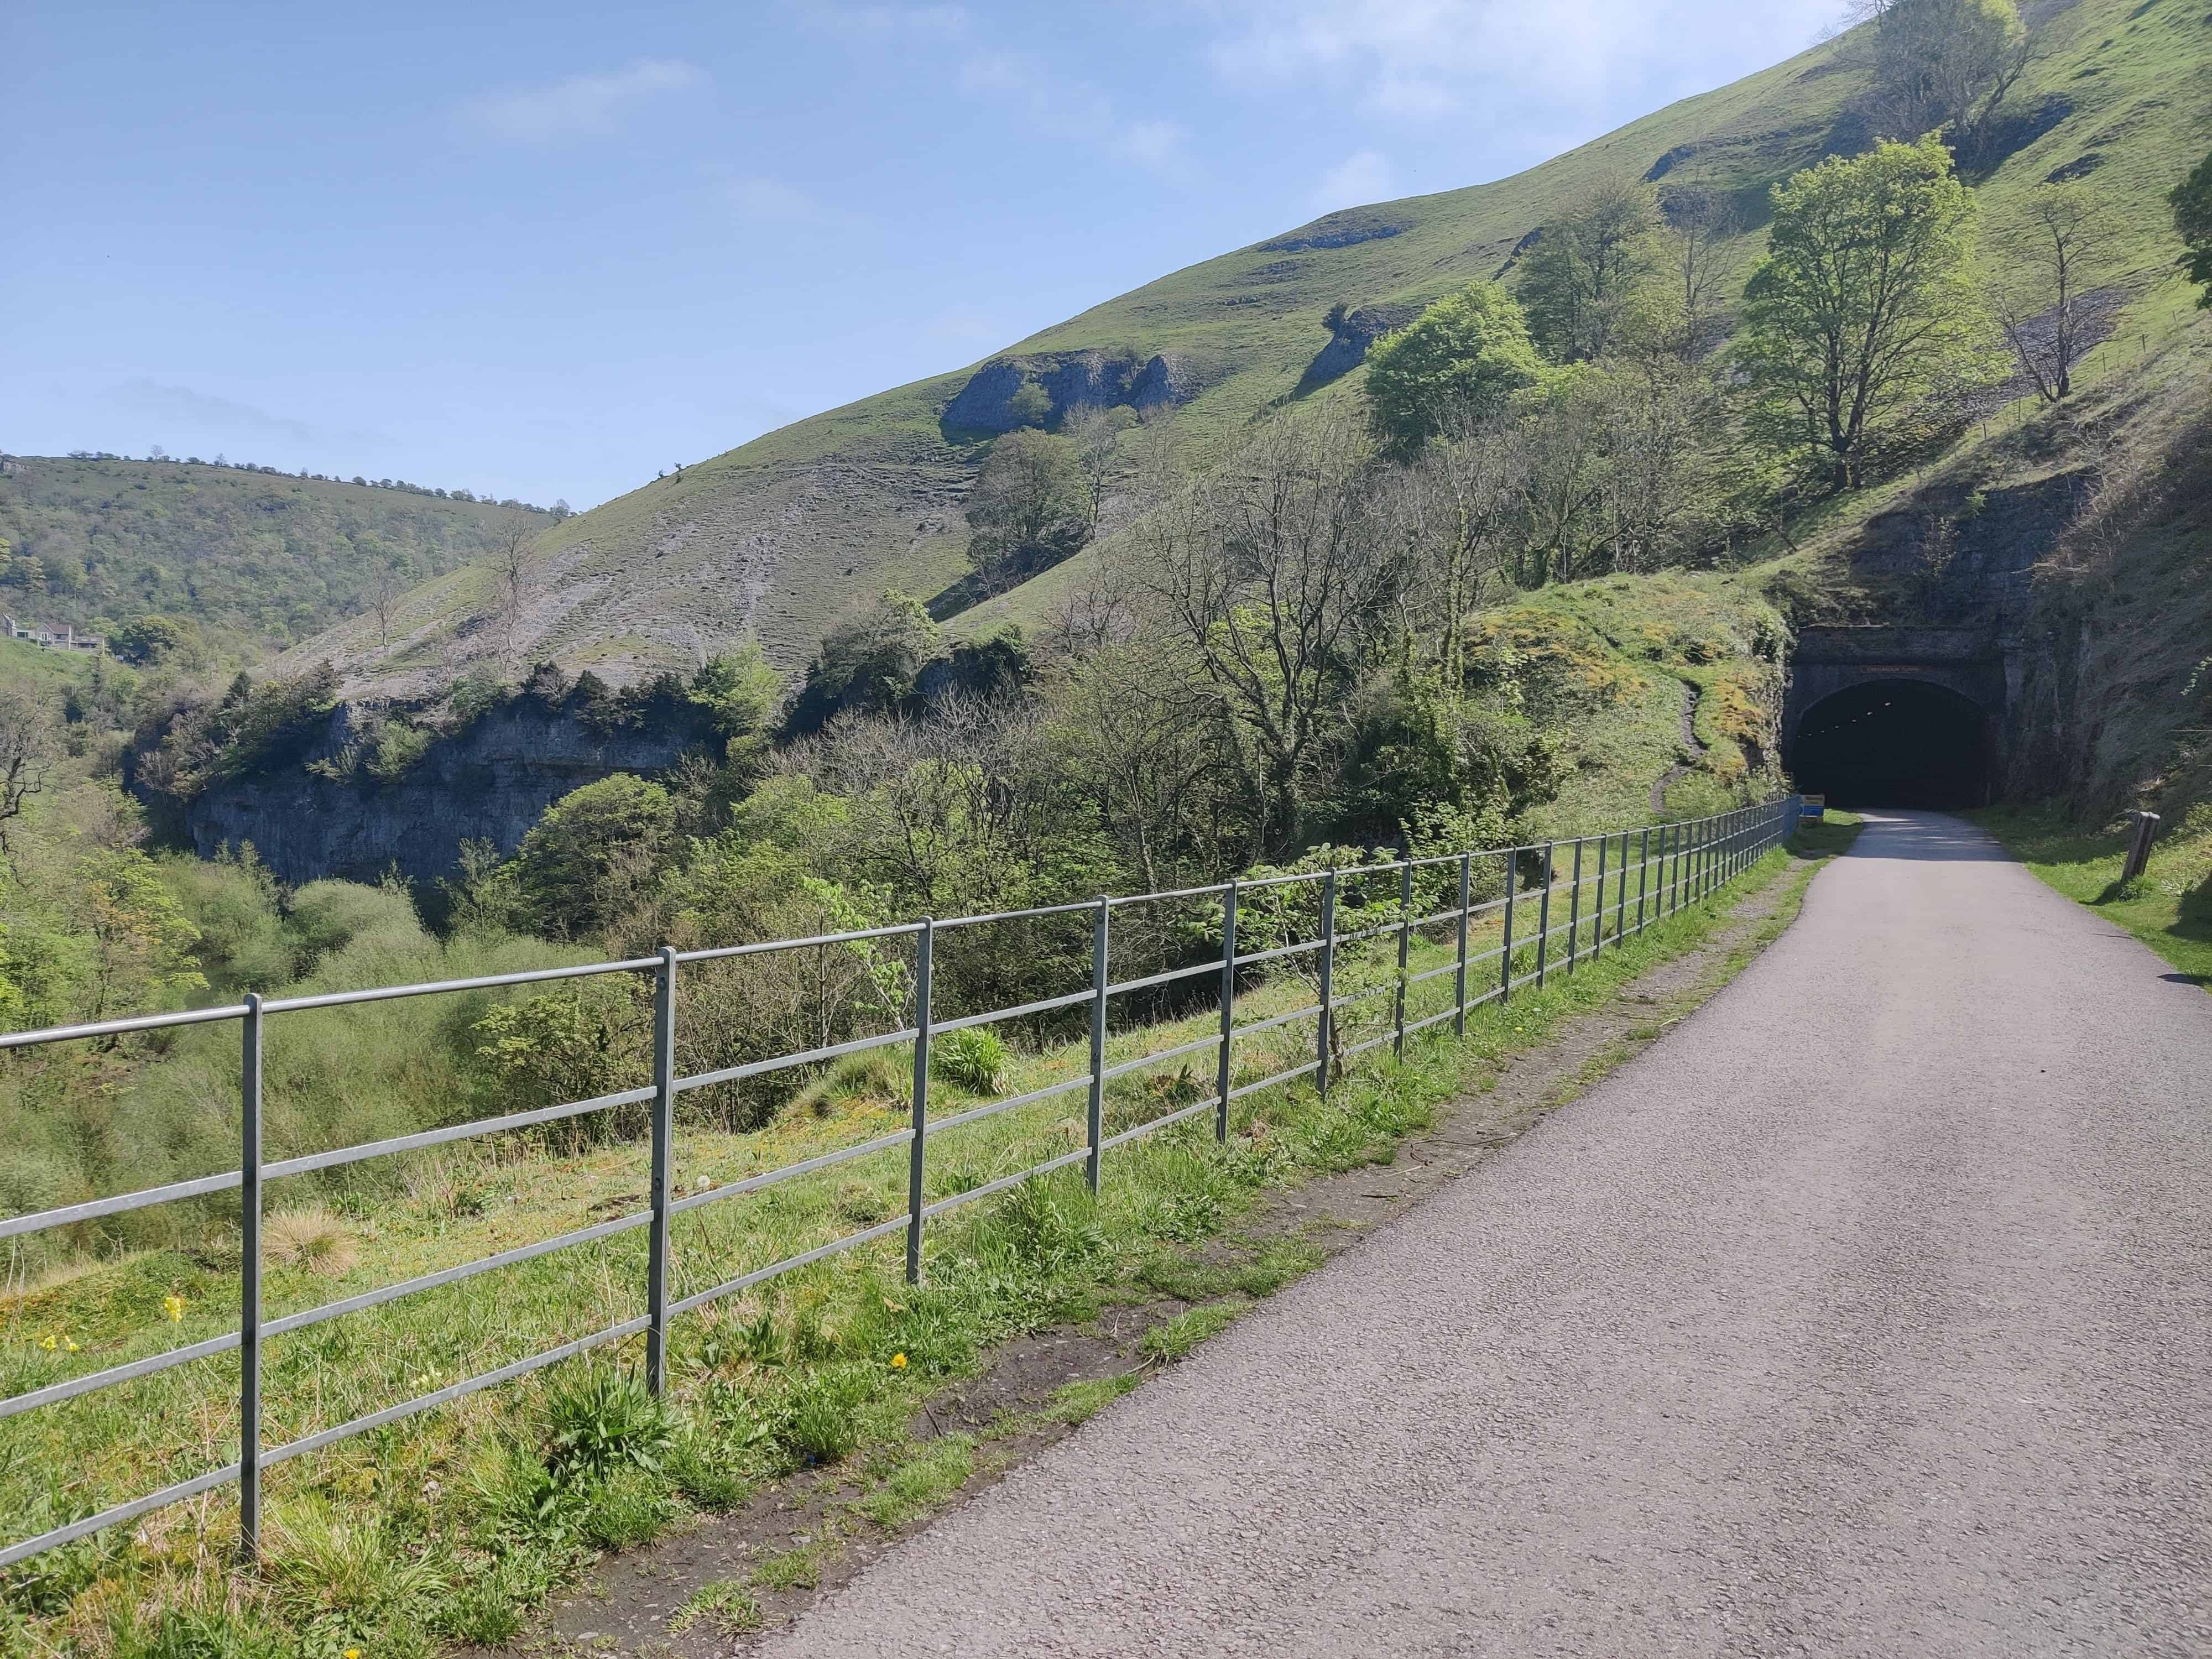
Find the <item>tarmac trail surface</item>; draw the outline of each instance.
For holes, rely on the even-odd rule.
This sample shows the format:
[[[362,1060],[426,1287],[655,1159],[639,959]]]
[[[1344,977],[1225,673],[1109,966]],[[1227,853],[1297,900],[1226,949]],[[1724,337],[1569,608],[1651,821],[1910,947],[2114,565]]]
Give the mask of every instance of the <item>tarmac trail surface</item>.
[[[775,1655],[939,1654],[1862,1656],[2212,1656],[2212,1000],[2118,930],[2043,886],[1975,829],[1938,815],[1874,816],[1852,852],[1814,882],[1801,920],[1727,989],[1650,1050],[1413,1212],[1265,1304],[1182,1364],[892,1552],[761,1650]]]

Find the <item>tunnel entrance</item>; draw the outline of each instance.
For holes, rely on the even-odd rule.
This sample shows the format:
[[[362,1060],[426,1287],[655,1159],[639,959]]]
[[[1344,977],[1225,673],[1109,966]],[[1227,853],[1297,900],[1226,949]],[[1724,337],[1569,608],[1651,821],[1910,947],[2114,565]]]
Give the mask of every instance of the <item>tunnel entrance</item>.
[[[1975,702],[1956,692],[1923,680],[1885,679],[1862,683],[1829,696],[1805,711],[1787,763],[1800,790],[1825,794],[1830,802],[1842,807],[1902,806],[1951,809],[1981,806],[1990,799],[1990,765],[1986,715]]]

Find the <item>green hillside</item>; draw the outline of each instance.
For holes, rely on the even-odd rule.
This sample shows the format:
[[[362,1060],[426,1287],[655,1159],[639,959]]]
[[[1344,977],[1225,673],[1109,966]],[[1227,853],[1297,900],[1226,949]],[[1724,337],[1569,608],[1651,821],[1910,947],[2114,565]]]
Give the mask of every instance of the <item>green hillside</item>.
[[[544,513],[393,489],[185,461],[0,456],[0,534],[12,551],[0,571],[0,606],[27,623],[100,633],[151,613],[198,623],[214,655],[251,661],[370,609],[377,578],[395,556],[404,561],[401,590],[483,556],[518,515],[534,529],[552,522]]]
[[[622,679],[658,665],[690,663],[722,642],[751,635],[787,669],[800,665],[832,617],[890,586],[927,598],[968,569],[962,501],[990,434],[952,427],[942,418],[988,363],[1011,356],[1042,378],[1072,353],[1091,352],[1174,386],[1173,428],[1194,441],[1236,431],[1271,406],[1317,393],[1359,357],[1358,328],[1400,318],[1468,278],[1497,275],[1564,201],[1606,181],[1651,180],[1663,207],[1700,198],[1731,205],[1743,230],[1729,246],[1722,286],[1732,294],[1758,250],[1768,185],[1825,155],[1866,147],[1869,70],[1856,33],[1720,89],[1681,101],[1516,176],[1468,189],[1347,210],[1167,276],[1022,341],[981,365],[903,386],[796,423],[584,514],[540,538],[525,628],[529,652]],[[2103,247],[2093,277],[2126,301],[2179,289],[2163,196],[2212,137],[2202,86],[2212,23],[2179,0],[2086,0],[2030,8],[2037,54],[2008,99],[1999,155],[1971,173],[1994,233],[2047,176],[2094,177],[2129,229]],[[404,633],[385,649],[359,621],[336,628],[310,647],[389,691],[422,690],[456,659],[455,639],[492,605],[488,574],[464,569],[428,585],[408,600]],[[1080,560],[960,618],[956,633],[1037,618],[1081,568]],[[1326,319],[1341,304],[1351,319],[1334,335]]]

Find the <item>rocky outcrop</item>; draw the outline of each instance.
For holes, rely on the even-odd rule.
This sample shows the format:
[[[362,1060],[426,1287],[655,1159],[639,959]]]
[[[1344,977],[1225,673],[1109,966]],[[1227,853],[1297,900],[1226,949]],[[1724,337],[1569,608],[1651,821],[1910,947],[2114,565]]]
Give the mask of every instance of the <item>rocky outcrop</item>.
[[[1016,409],[1015,398],[1025,386],[1036,385],[1049,402],[1043,424],[1055,424],[1079,406],[1131,406],[1141,411],[1188,402],[1203,388],[1203,378],[1189,361],[1162,353],[1143,361],[1133,352],[1093,349],[1000,357],[982,366],[946,405],[939,421],[945,432],[999,434],[1039,422],[1036,411]]]
[[[1389,211],[1372,208],[1356,208],[1331,213],[1284,236],[1257,245],[1261,252],[1294,252],[1310,250],[1339,248],[1396,236],[1409,228],[1408,221]]]
[[[703,714],[685,705],[656,704],[649,716],[631,724],[605,724],[589,719],[572,703],[523,696],[492,709],[453,736],[437,738],[402,775],[386,781],[361,769],[337,779],[308,770],[308,764],[340,759],[374,716],[345,703],[334,709],[310,743],[306,761],[214,781],[184,809],[185,826],[198,854],[211,857],[222,844],[250,843],[279,879],[295,885],[328,876],[374,882],[395,866],[412,883],[426,884],[453,875],[464,840],[489,841],[502,854],[512,853],[549,805],[574,789],[619,771],[648,775],[666,770],[686,751],[707,749],[719,741]]]
[[[1407,325],[1419,314],[1420,307],[1411,304],[1371,306],[1348,311],[1338,306],[1324,319],[1332,337],[1308,366],[1292,395],[1303,396],[1335,380],[1361,364],[1376,339]]]

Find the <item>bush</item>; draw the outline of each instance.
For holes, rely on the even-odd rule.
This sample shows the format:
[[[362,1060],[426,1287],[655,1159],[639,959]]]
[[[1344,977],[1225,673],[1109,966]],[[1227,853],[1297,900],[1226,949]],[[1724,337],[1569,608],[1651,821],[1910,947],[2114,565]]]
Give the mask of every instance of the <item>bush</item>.
[[[549,1441],[546,1465],[556,1479],[568,1484],[605,1483],[621,1469],[633,1468],[658,1475],[675,1444],[673,1425],[665,1404],[648,1391],[642,1378],[610,1365],[588,1364],[580,1371],[551,1385],[546,1393]]]
[[[617,773],[577,789],[554,804],[524,839],[515,858],[518,885],[537,928],[549,936],[562,939],[585,937],[601,929],[650,876],[654,861],[675,829],[675,805],[665,787],[625,773]]]
[[[807,1462],[834,1462],[848,1455],[858,1445],[860,1429],[857,1413],[868,1392],[869,1376],[855,1368],[845,1367],[814,1372],[793,1393],[777,1439],[798,1460]]]
[[[984,1027],[972,1027],[948,1033],[932,1040],[930,1066],[933,1076],[978,1094],[997,1093],[1002,1088],[1006,1054],[1003,1045],[995,1033]]]

